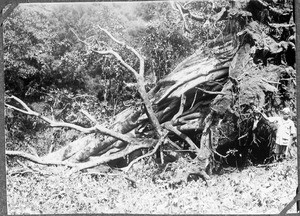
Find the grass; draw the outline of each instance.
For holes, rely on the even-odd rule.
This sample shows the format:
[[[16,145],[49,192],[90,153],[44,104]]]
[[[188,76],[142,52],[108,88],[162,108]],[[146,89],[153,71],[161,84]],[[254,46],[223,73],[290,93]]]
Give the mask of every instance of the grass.
[[[259,167],[255,166],[247,167],[241,171],[235,170],[227,171],[221,175],[213,175],[206,185],[201,179],[180,184],[175,187],[170,187],[168,182],[153,183],[152,178],[156,173],[155,166],[151,166],[143,161],[134,168],[128,175],[136,181],[137,187],[133,187],[122,175],[101,175],[82,173],[68,175],[64,167],[55,167],[35,166],[44,174],[31,172],[20,173],[17,167],[8,168],[7,180],[8,214],[22,214],[89,213],[121,213],[170,214],[237,213],[278,213],[293,199],[297,185],[297,164],[295,158],[268,166]],[[296,212],[295,206],[288,212]]]

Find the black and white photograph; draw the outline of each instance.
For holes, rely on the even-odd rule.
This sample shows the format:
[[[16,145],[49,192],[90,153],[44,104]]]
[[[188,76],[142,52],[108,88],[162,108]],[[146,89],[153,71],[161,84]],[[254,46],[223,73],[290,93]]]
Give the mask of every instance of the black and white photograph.
[[[299,214],[298,165],[300,150],[297,145],[296,18],[294,0],[180,0],[172,1],[42,2],[17,1],[1,3],[1,55],[3,116],[4,152],[4,179],[6,187],[6,210],[8,215],[55,214],[235,214]]]

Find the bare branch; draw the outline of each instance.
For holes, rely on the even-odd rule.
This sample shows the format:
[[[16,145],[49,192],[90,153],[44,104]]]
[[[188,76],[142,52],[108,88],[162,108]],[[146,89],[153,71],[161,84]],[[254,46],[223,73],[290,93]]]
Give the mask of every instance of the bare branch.
[[[5,153],[6,155],[11,156],[18,156],[26,159],[35,163],[41,164],[44,165],[61,165],[73,167],[74,165],[75,164],[61,161],[56,161],[46,160],[42,158],[29,154],[25,152],[19,151],[11,151],[7,150]]]
[[[183,7],[180,3],[176,2],[172,2],[171,5],[172,5],[174,9],[178,11],[180,15],[183,20],[183,22],[184,30],[188,32],[191,32],[189,28],[186,20],[185,17],[187,14]],[[188,13],[189,15],[189,12]]]
[[[175,123],[178,123],[176,122],[181,123],[186,122],[193,119],[197,119],[202,117],[204,116],[200,113],[199,113],[191,112],[193,113],[189,113],[180,117]]]
[[[139,57],[140,61],[140,66],[139,73],[126,63],[118,53],[112,50],[104,51],[100,51],[92,49],[93,52],[104,55],[109,54],[111,54],[115,56],[121,63],[124,66],[130,71],[133,73],[137,81],[138,85],[138,90],[145,105],[147,115],[154,127],[157,133],[161,136],[162,136],[163,132],[158,120],[155,115],[150,101],[148,97],[148,95],[145,89],[145,83],[143,75],[144,75],[144,60],[142,56],[133,48],[124,44],[124,43],[118,40],[114,37],[106,30],[98,26],[101,30],[105,32],[109,37],[117,43],[122,45],[133,52]],[[81,40],[75,32],[71,29],[71,30],[79,40],[87,46],[90,47],[90,45],[84,41]]]
[[[226,155],[223,155],[212,149],[211,149],[213,153],[217,155],[222,158],[226,158],[231,155],[229,154],[231,153],[227,153]]]
[[[198,21],[202,22],[209,18],[206,17],[201,15],[199,15],[193,14],[187,7],[187,5],[191,3],[192,1],[189,2],[183,5],[177,2],[175,2],[171,1],[170,3],[173,9],[179,12],[180,15],[183,21],[184,30],[188,32],[191,32],[189,28],[187,23],[186,16],[187,16],[192,19],[196,21]]]
[[[40,156],[37,154],[37,150],[28,144],[27,145],[32,154],[38,157]]]
[[[198,91],[196,91],[194,97],[193,101],[190,107],[191,110],[193,108],[197,97]]]
[[[90,48],[92,52],[99,53],[97,54],[104,55],[111,55],[115,56],[116,59],[124,66],[136,76],[138,75],[138,72],[125,62],[121,56],[116,52],[112,50],[99,51],[92,48]],[[86,42],[85,41],[80,39],[78,35],[77,35],[73,29],[71,29],[71,30],[75,36],[76,36],[79,41],[83,43],[88,47],[90,47],[90,44]]]
[[[115,138],[123,141],[128,143],[135,142],[136,142],[136,140],[126,135],[113,131],[102,126],[98,124],[98,125],[93,126],[98,130],[98,131],[104,134],[111,136]]]
[[[151,139],[144,139],[139,141],[139,144],[135,145],[127,145],[127,146],[124,150],[111,154],[109,152],[98,157],[90,161],[79,164],[77,166],[74,171],[75,172],[83,170],[89,168],[94,167],[109,161],[119,158],[123,157],[136,150],[143,148],[148,148],[153,146],[154,142],[157,142],[157,140]]]
[[[41,114],[34,111],[29,108],[23,101],[18,98],[14,96],[9,97],[12,98],[19,102],[26,110],[20,109],[14,106],[10,105],[6,103],[5,104],[7,107],[23,113],[29,115],[35,116],[41,119],[50,124],[51,127],[68,127],[82,132],[88,134],[96,131],[96,127],[86,128],[80,126],[69,123],[61,122],[57,122],[50,119],[46,117],[41,115]]]
[[[106,128],[98,124],[94,126],[89,128],[85,128],[74,124],[63,122],[58,122],[50,119],[32,110],[20,99],[14,96],[10,96],[9,98],[11,98],[15,100],[21,104],[26,110],[23,110],[11,105],[5,103],[6,106],[10,108],[21,112],[25,114],[31,115],[40,118],[46,122],[50,124],[51,127],[66,127],[74,129],[82,132],[86,134],[88,134],[93,133],[98,131],[103,134],[108,135],[128,143],[136,141],[132,138],[126,135],[119,133],[116,132]],[[84,112],[85,115],[89,115],[89,119],[92,116],[86,112]]]
[[[198,151],[199,149],[196,145],[188,136],[184,134],[173,126],[172,125],[170,122],[165,122],[163,125],[166,129],[174,133],[183,139],[191,146],[192,150],[194,150]]]
[[[182,94],[181,99],[179,111],[173,116],[172,121],[176,120],[181,114],[182,116],[182,114],[184,110],[184,106],[186,101],[186,97],[185,94]]]
[[[118,40],[107,30],[103,28],[98,25],[97,27],[102,31],[103,31],[114,41],[122,46],[126,46],[126,44],[125,43]]]
[[[183,7],[185,8],[190,4],[195,1],[193,0],[189,0],[188,2],[184,3]]]
[[[204,127],[203,128],[202,122],[203,124],[203,119],[195,119],[193,120],[188,121],[184,122],[181,122],[178,126],[177,122],[172,124],[175,128],[175,125],[177,129],[182,132],[185,131],[192,131],[190,130],[197,131],[202,131]]]
[[[122,46],[123,46],[130,50],[139,58],[140,62],[143,62],[144,60],[140,53],[133,48],[134,47],[129,46],[125,43],[116,39],[110,32],[105,29],[100,27],[99,25],[98,28],[102,31],[103,31],[114,41]]]
[[[129,46],[123,42],[120,41],[115,38],[110,32],[103,28],[99,26],[98,27],[98,28],[106,33],[112,40],[121,45],[132,51],[135,55],[139,58],[140,64],[139,74],[142,76],[144,76],[144,60],[143,58],[133,47]],[[121,64],[124,64],[125,63],[126,65],[125,61],[124,63]],[[120,60],[119,58],[116,59]]]
[[[132,51],[135,55],[139,58],[140,64],[139,74],[143,77],[144,77],[144,59],[140,53],[132,47],[127,45],[127,44],[116,39],[110,32],[103,28],[99,26],[98,27],[98,28],[106,33],[112,40],[121,45]]]
[[[127,167],[121,169],[125,172],[125,173],[129,171],[129,170],[132,166],[133,164],[142,159],[146,157],[148,157],[154,154],[158,149],[162,143],[165,137],[166,136],[162,137],[161,137],[159,141],[158,141],[156,145],[152,151],[137,158],[132,161],[131,162]]]
[[[177,149],[181,151],[182,149],[174,142],[168,138],[167,137],[166,142],[167,142],[173,146]],[[173,151],[173,150],[172,149],[172,151]]]
[[[93,122],[96,124],[98,123],[96,119],[86,111],[81,109],[80,112],[81,112],[86,116]]]
[[[54,149],[54,144],[52,143],[49,148],[48,153],[52,153]]]

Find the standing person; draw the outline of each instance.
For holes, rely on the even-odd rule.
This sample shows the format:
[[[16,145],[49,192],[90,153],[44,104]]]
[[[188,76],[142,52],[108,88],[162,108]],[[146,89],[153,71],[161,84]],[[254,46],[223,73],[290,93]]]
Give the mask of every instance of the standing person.
[[[281,112],[282,116],[272,117],[267,117],[264,113],[260,113],[264,119],[265,119],[270,122],[276,123],[277,128],[275,146],[275,160],[279,160],[285,157],[289,151],[289,149],[296,138],[296,128],[293,121],[290,118],[291,111],[290,108],[286,107]]]

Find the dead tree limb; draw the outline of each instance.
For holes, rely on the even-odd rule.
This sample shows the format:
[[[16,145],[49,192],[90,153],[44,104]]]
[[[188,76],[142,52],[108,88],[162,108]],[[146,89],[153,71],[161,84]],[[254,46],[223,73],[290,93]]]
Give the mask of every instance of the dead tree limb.
[[[181,99],[179,111],[173,116],[172,121],[176,120],[181,114],[182,116],[182,112],[183,113],[186,100],[186,98],[185,94],[182,94]]]
[[[159,141],[156,144],[153,150],[150,152],[137,158],[132,161],[131,162],[128,166],[122,169],[125,173],[129,171],[129,170],[132,166],[133,164],[142,159],[146,157],[148,157],[152,155],[156,152],[163,142],[165,138],[165,136],[163,137],[161,137]]]
[[[97,157],[92,157],[94,158],[89,161],[80,163],[77,164],[77,167],[75,167],[74,172],[80,171],[89,168],[94,167],[112,160],[117,159],[123,157],[136,150],[144,148],[149,148],[153,146],[155,144],[153,143],[158,143],[158,141],[154,139],[142,139],[144,140],[139,140],[139,143],[135,145],[127,145],[124,150],[111,154],[108,152],[102,155]]]
[[[121,45],[124,46],[131,51],[139,58],[140,64],[139,73],[124,61],[122,57],[116,52],[112,50],[100,51],[93,49],[91,50],[94,52],[103,55],[107,55],[109,54],[115,56],[117,60],[131,72],[132,72],[136,79],[137,83],[138,90],[144,103],[146,110],[147,115],[150,120],[152,123],[158,135],[161,136],[163,132],[158,120],[155,115],[150,101],[147,93],[145,89],[144,72],[144,58],[133,48],[118,40],[109,32],[105,29],[98,26],[100,30],[105,32],[112,40]],[[86,42],[80,39],[78,35],[72,29],[72,31],[75,35],[79,41],[90,47],[90,45]]]
[[[174,127],[172,126],[171,122],[165,122],[163,125],[166,129],[174,133],[178,136],[185,140],[189,145],[190,145],[191,149],[196,151],[200,149],[196,146],[196,145],[190,138]]]
[[[101,155],[108,151],[112,148],[114,148],[115,144],[118,140],[117,138],[111,137],[106,138],[104,141],[98,140],[100,139],[94,135],[96,134],[89,134],[89,135],[74,141],[71,143],[52,153],[47,155],[46,157],[53,158],[58,158],[62,160],[68,159],[72,161],[84,161],[88,159],[92,155]],[[139,124],[139,118],[141,114],[141,110],[136,110],[133,108],[129,108],[120,113],[115,117],[115,122],[109,127],[113,130],[123,134],[125,134],[137,127]]]
[[[41,164],[44,165],[61,165],[73,167],[75,165],[72,163],[70,163],[62,161],[50,160],[46,160],[40,157],[38,157],[34,155],[29,154],[25,152],[19,151],[10,151],[8,150],[4,153],[8,156],[18,156],[26,159],[35,163]]]
[[[15,100],[21,104],[25,109],[25,110],[17,108],[17,107],[10,105],[6,103],[5,104],[7,107],[15,110],[25,114],[35,116],[41,119],[50,124],[51,127],[66,127],[74,129],[84,133],[87,134],[93,133],[98,131],[103,134],[105,135],[109,135],[110,136],[128,143],[133,142],[134,142],[134,140],[126,135],[113,131],[102,126],[97,123],[95,126],[89,128],[85,128],[74,124],[63,122],[58,122],[41,115],[40,113],[36,112],[31,109],[20,99],[14,96],[7,97]],[[86,111],[85,114],[87,114]]]

